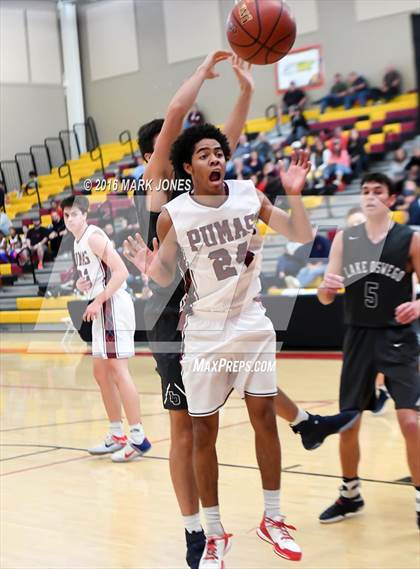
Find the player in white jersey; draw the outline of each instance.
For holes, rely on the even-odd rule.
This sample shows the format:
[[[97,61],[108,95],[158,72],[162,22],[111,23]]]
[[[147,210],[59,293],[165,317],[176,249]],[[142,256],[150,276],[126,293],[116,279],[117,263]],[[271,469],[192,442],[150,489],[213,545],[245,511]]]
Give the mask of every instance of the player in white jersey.
[[[127,360],[134,355],[135,314],[132,299],[125,289],[128,272],[123,262],[105,233],[97,226],[87,224],[88,200],[85,196],[72,196],[63,200],[61,205],[67,230],[74,236],[74,257],[79,277],[76,283],[77,288],[84,293],[90,301],[83,316],[84,321],[92,321],[92,340],[93,370],[95,378],[100,388],[103,401],[110,423],[110,429],[103,443],[87,450],[94,455],[99,455],[111,453],[113,462],[126,462],[142,456],[152,447],[145,435],[141,421],[139,396],[130,374]],[[124,433],[122,424],[121,403],[124,409],[130,430],[128,439]]]
[[[178,253],[183,256],[191,281],[188,296],[189,306],[184,333],[183,380],[186,391],[189,412],[192,417],[194,438],[193,458],[197,485],[207,524],[206,546],[200,564],[200,569],[219,569],[224,566],[223,558],[230,546],[230,535],[225,532],[220,520],[218,493],[218,471],[215,445],[218,431],[218,412],[234,387],[245,399],[251,423],[255,432],[257,457],[262,479],[265,511],[257,535],[271,544],[277,555],[293,560],[301,559],[301,551],[290,534],[280,510],[280,446],[277,429],[274,399],[277,393],[275,366],[276,341],[272,323],[266,316],[260,303],[254,300],[260,289],[258,261],[254,266],[250,246],[255,230],[258,217],[275,230],[294,240],[304,242],[312,240],[312,230],[300,197],[310,166],[307,153],[301,153],[299,160],[294,157],[287,173],[282,168],[282,180],[287,194],[292,195],[290,216],[275,207],[248,181],[224,181],[226,161],[231,153],[225,136],[213,125],[187,128],[174,144],[171,157],[175,172],[181,175],[186,171],[192,178],[193,192],[176,198],[164,206],[157,228],[160,249],[156,238],[151,252],[137,235],[137,245],[140,249],[138,259],[143,255],[143,270],[161,286],[168,286],[174,279]],[[249,285],[242,287],[244,277]]]

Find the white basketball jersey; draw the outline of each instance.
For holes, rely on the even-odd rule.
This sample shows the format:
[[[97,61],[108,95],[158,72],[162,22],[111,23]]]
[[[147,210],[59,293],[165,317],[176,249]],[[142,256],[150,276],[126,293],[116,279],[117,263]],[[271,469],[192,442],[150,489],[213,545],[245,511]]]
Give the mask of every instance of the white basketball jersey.
[[[254,184],[250,181],[241,181],[229,180],[224,182],[228,189],[228,196],[224,203],[218,207],[209,207],[196,202],[193,196],[186,193],[174,199],[164,206],[170,215],[185,264],[184,270],[186,279],[190,279],[187,302],[193,306],[194,311],[223,312],[242,307],[246,303],[256,297],[261,289],[259,277],[261,266],[261,240],[256,244],[255,225],[259,215],[260,201]],[[255,257],[250,265],[250,250]]]
[[[106,238],[107,243],[107,247],[113,247],[111,242],[103,230],[94,225],[88,225],[85,231],[79,241],[74,240],[74,254],[76,266],[79,276],[88,277],[92,284],[92,288],[87,293],[88,299],[93,299],[104,290],[111,276],[110,268],[91,250],[88,242],[89,238],[93,233],[98,232]],[[122,289],[126,289],[126,283],[123,283]]]

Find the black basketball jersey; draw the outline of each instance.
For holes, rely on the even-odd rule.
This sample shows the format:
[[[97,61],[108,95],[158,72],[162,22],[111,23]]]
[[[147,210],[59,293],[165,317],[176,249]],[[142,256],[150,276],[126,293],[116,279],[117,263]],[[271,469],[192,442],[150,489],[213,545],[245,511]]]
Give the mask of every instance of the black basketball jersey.
[[[368,237],[365,223],[343,230],[343,274],[345,281],[344,307],[345,311],[345,323],[352,326],[371,327],[386,327],[399,325],[395,319],[395,310],[398,305],[412,300],[412,271],[407,272],[409,253],[413,232],[409,227],[395,223],[391,228],[385,239],[375,245]]]

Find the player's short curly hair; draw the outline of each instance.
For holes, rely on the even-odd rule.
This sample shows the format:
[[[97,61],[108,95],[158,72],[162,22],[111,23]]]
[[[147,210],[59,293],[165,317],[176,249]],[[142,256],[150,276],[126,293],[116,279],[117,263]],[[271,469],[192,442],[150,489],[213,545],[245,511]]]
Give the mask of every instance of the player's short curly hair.
[[[146,153],[153,153],[154,149],[154,142],[155,138],[161,131],[164,123],[164,119],[155,119],[141,126],[138,131],[138,136],[137,138],[140,151],[143,158]]]
[[[60,205],[63,210],[67,207],[70,208],[74,207],[79,209],[83,213],[88,212],[89,208],[89,201],[87,197],[82,195],[72,195],[62,200]]]
[[[226,160],[230,160],[231,152],[227,138],[215,125],[208,124],[193,126],[188,128],[177,138],[172,147],[170,156],[170,160],[173,166],[176,178],[191,179],[189,175],[184,169],[183,163],[191,164],[192,158],[196,144],[203,139],[212,139],[219,142]]]

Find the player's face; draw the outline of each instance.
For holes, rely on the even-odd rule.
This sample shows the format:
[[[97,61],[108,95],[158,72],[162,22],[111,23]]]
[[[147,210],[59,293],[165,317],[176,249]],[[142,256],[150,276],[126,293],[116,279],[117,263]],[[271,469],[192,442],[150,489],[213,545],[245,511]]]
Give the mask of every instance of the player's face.
[[[219,142],[212,139],[203,139],[196,144],[192,158],[191,165],[185,164],[186,171],[190,173],[193,180],[193,185],[196,193],[207,194],[218,194],[223,193],[223,184],[226,167],[226,162],[224,154]]]
[[[65,225],[68,231],[74,235],[78,235],[81,231],[86,223],[87,214],[82,212],[81,210],[76,207],[71,207],[73,208],[65,207],[63,213]]]
[[[395,201],[395,196],[390,194],[387,186],[380,183],[372,181],[373,182],[367,182],[362,186],[361,199],[361,205],[363,212],[367,218],[383,214],[388,211]]]

